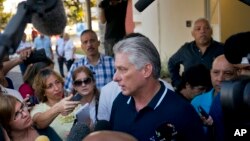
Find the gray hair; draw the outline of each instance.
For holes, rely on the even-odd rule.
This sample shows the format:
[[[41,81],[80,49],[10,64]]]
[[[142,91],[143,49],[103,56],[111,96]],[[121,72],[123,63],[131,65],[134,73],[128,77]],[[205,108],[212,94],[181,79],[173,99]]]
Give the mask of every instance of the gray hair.
[[[195,21],[193,25],[193,29],[194,28],[197,22],[202,21],[206,23],[209,27],[211,29],[212,29],[211,25],[208,19],[204,18],[199,18],[196,20]]]
[[[146,37],[129,37],[131,38],[124,39],[115,44],[114,49],[113,47],[114,54],[121,53],[126,53],[128,54],[128,58],[131,63],[135,65],[136,69],[139,70],[143,68],[147,63],[151,64],[153,68],[152,72],[155,79],[158,79],[160,76],[161,69],[161,65],[160,56],[156,48],[152,42]]]

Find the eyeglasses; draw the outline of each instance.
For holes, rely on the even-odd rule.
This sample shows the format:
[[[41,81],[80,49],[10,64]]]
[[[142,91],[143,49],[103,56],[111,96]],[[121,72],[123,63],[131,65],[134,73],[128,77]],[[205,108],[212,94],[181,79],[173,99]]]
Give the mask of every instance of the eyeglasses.
[[[92,78],[88,77],[86,78],[85,78],[81,80],[75,80],[73,84],[78,87],[79,86],[81,86],[83,82],[85,85],[91,84],[90,83],[92,82]]]
[[[15,111],[14,120],[19,119],[23,117],[23,112],[27,112],[28,110],[28,106],[26,104],[22,103],[20,108],[16,113]]]

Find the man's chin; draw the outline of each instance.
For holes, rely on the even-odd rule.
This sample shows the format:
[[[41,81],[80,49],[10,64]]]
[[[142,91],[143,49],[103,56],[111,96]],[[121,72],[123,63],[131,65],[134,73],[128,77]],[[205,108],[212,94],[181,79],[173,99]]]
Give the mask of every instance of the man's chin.
[[[122,94],[126,96],[130,96],[131,95],[129,91],[123,89],[122,92]]]

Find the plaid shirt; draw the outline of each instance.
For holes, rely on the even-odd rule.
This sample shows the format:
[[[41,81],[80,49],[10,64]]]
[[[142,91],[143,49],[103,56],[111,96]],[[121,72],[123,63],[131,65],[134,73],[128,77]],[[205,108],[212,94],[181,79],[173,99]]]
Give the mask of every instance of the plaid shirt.
[[[64,89],[68,91],[69,92],[71,92],[73,88],[72,87],[73,82],[72,77],[73,73],[75,69],[81,66],[85,66],[89,68],[94,74],[94,76],[96,80],[96,85],[99,90],[105,85],[109,82],[112,81],[113,76],[115,72],[114,60],[112,57],[101,54],[97,65],[93,66],[93,65],[89,63],[89,61],[86,56],[80,59],[72,65],[65,80],[65,82]]]

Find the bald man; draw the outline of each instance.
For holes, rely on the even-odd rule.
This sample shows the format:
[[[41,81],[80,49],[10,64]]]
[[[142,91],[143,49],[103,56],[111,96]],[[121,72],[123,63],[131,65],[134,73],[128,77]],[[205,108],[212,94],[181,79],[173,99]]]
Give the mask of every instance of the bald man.
[[[180,66],[183,65],[185,71],[190,67],[197,64],[201,64],[205,65],[208,69],[211,69],[212,63],[214,58],[222,54],[223,54],[224,50],[223,45],[220,43],[212,39],[212,29],[210,24],[208,20],[204,18],[198,18],[194,23],[193,29],[192,31],[192,35],[194,38],[194,40],[190,42],[186,43],[175,53],[171,56],[168,62],[168,68],[172,82],[172,85],[175,87],[179,84],[181,79],[180,72]]]
[[[83,139],[83,141],[137,141],[137,139],[136,139],[132,136],[126,133],[114,131],[96,131],[98,132],[94,132],[90,134]]]
[[[221,86],[221,82],[234,79],[237,76],[236,69],[233,64],[229,63],[225,57],[224,55],[220,55],[213,61],[212,68],[210,72],[211,80],[213,88],[208,92],[198,96],[193,99],[191,103],[195,108],[197,111],[198,113],[198,106],[202,106],[208,114],[211,104],[214,97],[220,92]]]
[[[212,68],[210,72],[211,80],[213,88],[210,91],[200,95],[194,98],[191,103],[199,114],[200,114],[201,118],[203,121],[204,125],[209,126],[210,126],[213,124],[213,120],[211,116],[207,119],[199,113],[199,111],[198,107],[200,106],[210,115],[211,110],[210,109],[211,106],[214,99],[218,94],[220,92],[221,86],[222,81],[226,81],[231,80],[237,77],[236,69],[233,64],[229,63],[225,57],[224,55],[220,55],[213,61]],[[207,129],[205,128],[204,128],[206,133]]]

